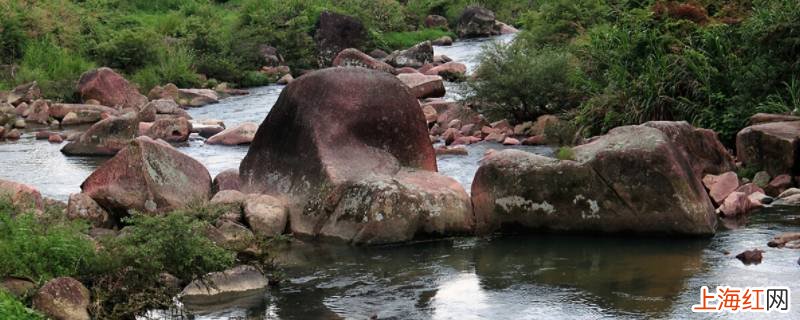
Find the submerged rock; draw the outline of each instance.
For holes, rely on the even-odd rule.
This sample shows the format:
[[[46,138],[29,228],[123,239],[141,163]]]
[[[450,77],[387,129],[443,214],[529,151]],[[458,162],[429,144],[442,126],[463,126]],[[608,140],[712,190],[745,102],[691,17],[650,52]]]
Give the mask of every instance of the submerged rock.
[[[137,136],[139,129],[139,119],[135,113],[128,113],[118,117],[110,117],[94,124],[76,140],[69,143],[62,148],[61,152],[67,155],[108,156],[114,155],[122,149],[126,147],[128,143]]]
[[[467,194],[455,180],[437,174],[435,154],[429,139],[424,117],[417,101],[397,79],[386,73],[358,68],[333,68],[307,74],[286,87],[270,113],[262,124],[240,168],[243,191],[286,196],[289,206],[291,231],[297,235],[335,238],[359,244],[375,244],[408,241],[419,235],[439,235],[471,232],[473,224],[471,209]]]
[[[90,291],[78,281],[73,278],[65,277],[49,280],[36,294],[33,298],[33,308],[41,312],[52,319],[61,320],[89,320],[90,318],[88,311],[90,300]]]
[[[765,252],[762,250],[754,249],[752,250],[748,250],[736,255],[736,258],[746,265],[757,264],[761,264],[763,257],[762,253]]]
[[[656,129],[644,126],[628,126],[612,129],[608,135],[599,137],[590,143],[572,148],[576,161],[562,161],[516,150],[506,150],[490,154],[482,161],[472,185],[472,201],[479,227],[484,232],[521,226],[528,229],[544,229],[552,231],[657,234],[709,235],[714,233],[716,224],[714,209],[698,177],[694,175],[691,164],[664,133]]]
[[[83,192],[113,214],[124,213],[131,209],[147,212],[162,212],[186,206],[191,203],[208,200],[210,196],[211,180],[209,173],[201,163],[171,147],[163,141],[156,141],[144,136],[135,139],[114,157],[103,164],[88,177],[81,185]]]
[[[201,306],[225,304],[245,297],[257,295],[262,295],[268,286],[268,280],[262,273],[252,266],[238,266],[222,272],[217,272],[209,274],[207,280],[214,286],[210,286],[198,280],[194,281],[184,288],[180,296],[181,301],[191,308],[192,305],[201,305]]]
[[[119,109],[130,108],[136,108],[148,102],[148,98],[139,93],[137,89],[123,77],[109,68],[103,67],[86,72],[79,78],[77,89],[83,100],[86,101],[91,99],[96,100],[102,105],[112,107]]]

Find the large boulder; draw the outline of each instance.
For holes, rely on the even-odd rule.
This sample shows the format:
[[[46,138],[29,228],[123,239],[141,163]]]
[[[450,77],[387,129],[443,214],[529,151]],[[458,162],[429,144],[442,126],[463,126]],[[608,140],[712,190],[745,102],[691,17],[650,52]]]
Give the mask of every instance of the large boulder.
[[[568,232],[709,235],[714,233],[716,222],[714,209],[698,177],[694,175],[690,162],[665,134],[656,129],[644,126],[628,126],[614,129],[590,143],[573,148],[576,161],[562,161],[516,150],[508,150],[492,153],[483,160],[472,185],[472,201],[477,221],[483,232],[514,227]]]
[[[247,198],[244,202],[244,217],[248,224],[256,235],[264,237],[273,237],[283,234],[288,221],[288,214],[287,209],[282,200],[268,195],[258,195]]]
[[[215,176],[212,182],[212,193],[216,193],[220,191],[229,190],[240,190],[240,178],[238,169],[226,169],[221,172]]]
[[[81,98],[85,101],[92,99],[97,100],[102,105],[120,109],[127,108],[136,108],[148,102],[147,97],[139,93],[135,86],[131,84],[123,77],[111,69],[104,67],[85,72],[79,79],[77,88]]]
[[[418,73],[402,73],[397,75],[397,77],[402,83],[406,85],[413,96],[419,99],[434,97],[443,97],[446,93],[442,77],[435,75],[425,75]]]
[[[244,192],[280,195],[286,198],[290,214],[289,226],[294,234],[304,236],[330,237],[358,244],[375,244],[407,241],[418,235],[460,234],[472,232],[473,220],[468,198],[462,187],[454,180],[437,174],[435,154],[429,140],[424,117],[416,100],[398,80],[389,74],[360,68],[333,68],[307,74],[286,87],[258,131],[256,137],[240,167],[242,187]]]
[[[332,65],[332,61],[337,54],[343,50],[349,48],[355,48],[360,49],[366,44],[367,38],[367,33],[366,29],[358,19],[344,15],[327,11],[323,11],[320,15],[314,36],[317,48],[318,63],[320,67],[328,67]]]
[[[30,186],[12,181],[0,179],[0,197],[6,198],[10,200],[12,205],[19,210],[23,211],[28,210],[42,210],[44,205],[43,198],[38,190]]]
[[[179,106],[175,100],[169,99],[158,99],[149,102],[147,107],[145,109],[152,107],[156,109],[156,118],[164,118],[160,116],[177,117],[182,117],[191,120],[192,118],[184,109]]]
[[[781,122],[800,121],[800,117],[792,115],[776,114],[762,113],[758,113],[750,117],[749,124],[751,125],[755,125],[759,124],[777,122]]]
[[[388,56],[384,60],[391,65],[398,68],[406,67],[419,68],[426,64],[433,62],[434,53],[432,45],[430,41],[425,41],[405,50],[401,50],[395,51]]]
[[[463,38],[486,37],[500,34],[500,26],[497,26],[494,12],[478,5],[467,7],[459,18],[459,22],[456,30],[459,37]]]
[[[235,127],[226,129],[205,140],[207,144],[231,145],[241,145],[250,144],[255,137],[258,126],[256,123],[246,122]]]
[[[90,291],[82,284],[73,278],[67,277],[61,277],[49,281],[33,296],[33,308],[41,312],[50,318],[57,320],[89,320],[90,318],[88,311],[90,300]]]
[[[393,74],[397,73],[391,65],[373,58],[357,49],[349,48],[340,52],[333,60],[332,65],[336,67],[359,67],[382,71]]]
[[[788,122],[779,122],[765,123],[746,127],[737,134],[736,141],[737,157],[745,166],[761,168],[773,176],[789,173],[794,174],[800,173],[798,166],[798,157],[800,157],[800,121],[792,121]]]
[[[737,170],[733,157],[719,140],[717,134],[712,130],[694,127],[687,122],[683,121],[676,122],[666,121],[652,121],[644,124],[644,126],[652,127],[658,129],[671,139],[674,145],[688,158],[692,159],[691,164],[696,176],[701,177],[707,174],[721,174],[725,172]]]
[[[98,122],[93,125],[76,140],[69,143],[62,148],[61,152],[67,155],[106,156],[110,156],[115,154],[127,146],[128,143],[136,137],[138,133],[139,121],[138,116],[134,113],[127,113],[121,116],[108,118]]]
[[[144,136],[135,139],[114,157],[103,164],[81,184],[82,191],[113,214],[125,213],[129,208],[145,212],[162,212],[186,206],[188,204],[210,199],[211,178],[205,167],[200,163],[163,142],[153,140]]]

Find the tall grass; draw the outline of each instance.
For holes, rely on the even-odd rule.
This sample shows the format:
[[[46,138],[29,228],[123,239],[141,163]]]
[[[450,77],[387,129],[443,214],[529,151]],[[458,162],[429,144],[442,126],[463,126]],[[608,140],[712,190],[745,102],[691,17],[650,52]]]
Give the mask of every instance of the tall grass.
[[[17,76],[15,80],[16,84],[37,81],[43,92],[56,99],[68,101],[73,100],[75,84],[82,73],[96,66],[80,55],[55,45],[50,41],[45,39],[30,42],[26,45]]]

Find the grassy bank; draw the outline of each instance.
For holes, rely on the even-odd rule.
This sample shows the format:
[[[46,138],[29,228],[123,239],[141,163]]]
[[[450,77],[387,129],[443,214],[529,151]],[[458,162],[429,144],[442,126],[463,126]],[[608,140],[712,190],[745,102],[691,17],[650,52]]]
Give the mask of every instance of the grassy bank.
[[[313,33],[320,12],[327,10],[353,16],[363,22],[368,31],[369,43],[365,49],[397,49],[449,34],[445,31],[422,28],[427,14],[440,14],[448,17],[453,25],[464,8],[471,4],[480,3],[497,12],[500,20],[515,22],[525,10],[526,2],[506,0],[413,0],[407,1],[385,0],[372,1],[348,0],[176,0],[155,1],[135,0],[52,0],[30,1],[0,0],[0,65],[18,64],[13,78],[9,72],[0,72],[0,90],[31,80],[39,81],[46,97],[73,102],[73,84],[82,72],[96,66],[108,66],[122,71],[146,93],[154,85],[171,82],[184,87],[203,86],[206,78],[248,86],[263,84],[267,79],[253,73],[264,64],[258,50],[261,45],[275,46],[293,70],[317,68]]]
[[[513,45],[493,47],[489,50],[478,73],[482,81],[473,82],[476,100],[482,103],[487,113],[520,121],[529,120],[542,113],[557,113],[574,121],[588,135],[602,133],[616,126],[640,123],[652,120],[685,120],[699,126],[716,130],[730,146],[737,132],[746,125],[749,117],[756,112],[788,112],[800,107],[800,86],[795,78],[799,67],[797,58],[800,53],[800,3],[788,0],[749,0],[647,1],[549,0],[523,16],[524,31]]]
[[[204,279],[207,273],[224,270],[236,264],[252,264],[265,271],[271,270],[272,266],[265,253],[241,257],[234,251],[219,246],[206,237],[207,231],[225,208],[212,206],[198,206],[157,216],[134,215],[123,220],[125,226],[118,236],[88,236],[89,224],[81,220],[68,220],[59,208],[48,208],[43,215],[17,211],[6,199],[0,199],[0,278],[13,277],[28,279],[38,287],[55,277],[73,277],[84,283],[91,292],[91,313],[95,319],[129,319],[150,309],[165,309],[172,306],[172,298],[190,281]],[[24,306],[30,303],[31,296],[14,297],[0,289],[0,314],[36,320],[35,314]],[[267,240],[251,239],[265,252],[269,245]],[[164,273],[175,277],[176,284],[164,283]]]

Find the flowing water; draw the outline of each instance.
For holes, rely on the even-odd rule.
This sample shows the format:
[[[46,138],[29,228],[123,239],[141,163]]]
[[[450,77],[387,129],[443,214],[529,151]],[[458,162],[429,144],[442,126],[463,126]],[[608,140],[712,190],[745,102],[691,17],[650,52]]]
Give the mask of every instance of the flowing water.
[[[800,320],[800,250],[766,248],[766,242],[780,232],[800,232],[800,210],[781,210],[770,208],[752,215],[749,221],[725,222],[715,237],[708,239],[634,238],[599,236],[520,235],[480,238],[462,238],[387,247],[357,248],[338,245],[296,243],[280,249],[276,259],[284,268],[286,281],[270,289],[265,295],[228,305],[192,311],[197,319],[365,319],[375,316],[381,319],[588,319],[611,318],[633,319],[654,318],[674,319],[727,318],[732,314],[693,315],[689,309],[700,300],[700,286],[787,286],[792,290],[791,311],[785,314],[771,313],[768,318]],[[81,191],[79,185],[105,158],[65,157],[59,151],[62,146],[34,140],[29,132],[19,142],[0,142],[0,178],[23,182],[36,187],[46,196],[66,201],[69,194]],[[253,88],[250,95],[225,99],[218,104],[190,110],[195,119],[221,119],[230,127],[246,121],[261,122],[279,96],[282,86]],[[205,164],[212,175],[229,168],[237,168],[248,147],[211,146],[194,137],[177,148]],[[468,190],[479,160],[488,148],[504,148],[498,144],[481,143],[469,146],[469,156],[441,156],[438,160],[440,172],[456,179]],[[437,54],[445,54],[474,70],[484,40],[472,40],[435,48]],[[765,250],[763,264],[746,266],[732,256],[753,247]],[[448,82],[448,98],[455,99],[463,96],[463,87]],[[517,147],[537,154],[552,155],[552,149],[545,147]],[[756,319],[765,317],[761,314],[739,313],[732,318]],[[498,39],[509,42],[510,36]]]

